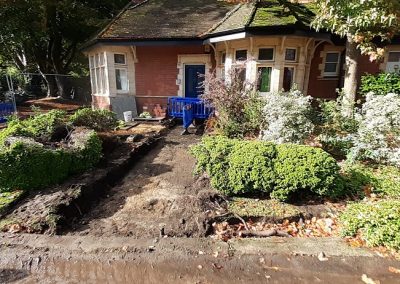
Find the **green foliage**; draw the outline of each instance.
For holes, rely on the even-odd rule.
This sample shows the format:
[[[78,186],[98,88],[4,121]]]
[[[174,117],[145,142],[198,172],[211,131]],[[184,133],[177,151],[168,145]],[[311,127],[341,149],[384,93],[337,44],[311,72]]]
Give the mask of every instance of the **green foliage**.
[[[287,200],[292,192],[303,190],[309,190],[319,196],[323,196],[336,197],[343,194],[344,186],[343,182],[339,174],[340,169],[335,159],[330,155],[321,149],[302,145],[281,144],[277,146],[277,156],[275,162],[276,185],[270,197],[280,200]]]
[[[18,189],[25,190],[29,190],[36,189],[61,182],[70,175],[81,172],[95,165],[99,160],[101,156],[101,142],[97,135],[94,131],[87,131],[86,134],[72,142],[72,147],[60,148],[55,150],[46,148],[39,144],[28,144],[21,142],[17,142],[0,152],[0,191],[5,191]]]
[[[395,93],[400,95],[400,73],[381,73],[376,75],[369,74],[362,76],[361,80],[360,93],[365,95],[371,92],[377,95],[386,95],[389,93]]]
[[[346,183],[349,189],[355,194],[361,195],[364,193],[363,189],[367,187],[372,191],[370,192],[376,194],[381,197],[387,197],[400,198],[400,169],[392,166],[386,166],[382,165],[374,166],[370,165],[370,166],[357,163],[358,164],[346,165],[343,170]]]
[[[0,145],[4,145],[4,141],[11,136],[21,136],[34,138],[41,141],[49,141],[57,128],[61,127],[65,125],[64,119],[66,114],[64,111],[56,110],[52,110],[47,113],[37,114],[27,119],[21,120],[15,117],[10,120],[6,129],[0,131]]]
[[[84,126],[95,130],[100,131],[112,130],[118,127],[118,121],[115,113],[108,110],[104,110],[96,109],[94,110],[90,108],[84,108],[75,112],[70,118],[70,122],[75,126]]]
[[[377,48],[374,39],[379,38],[383,41],[390,40],[398,31],[400,27],[400,4],[398,0],[370,0],[366,1],[354,0],[318,0],[316,3],[316,16],[312,24],[317,30],[321,29],[325,29],[343,37],[348,36],[357,43],[363,54],[367,54],[375,58],[383,55],[383,49]]]
[[[192,147],[191,152],[197,160],[196,173],[206,172],[210,177],[212,186],[227,195],[231,195],[255,193],[265,193],[278,200],[288,200],[296,192],[307,190],[321,196],[337,196],[343,192],[343,184],[339,174],[339,168],[335,160],[327,153],[319,149],[306,146],[292,145],[275,145],[267,142],[257,141],[244,141],[226,138],[221,136],[203,138],[201,143]]]
[[[248,136],[258,136],[263,120],[262,110],[265,103],[263,99],[255,89],[254,85],[246,81],[244,83],[242,76],[243,69],[239,68],[235,68],[230,71],[229,76],[229,85],[221,78],[210,76],[206,78],[207,87],[202,98],[207,102],[212,105],[215,109],[216,130],[220,133],[231,138],[242,138]]]
[[[363,203],[356,203],[350,204],[339,218],[342,225],[342,234],[345,236],[355,236],[358,232],[369,246],[378,246],[383,245],[393,249],[400,250],[400,200],[380,200],[382,201]]]
[[[337,157],[345,157],[353,146],[353,137],[359,126],[359,122],[352,116],[347,116],[343,114],[343,96],[340,96],[337,100],[329,101],[320,101],[320,122],[318,129],[319,134],[318,139],[321,144],[323,149],[328,152]]]
[[[228,167],[227,174],[229,181],[229,194],[241,194],[262,191],[268,193],[272,191],[273,189],[275,177],[273,161],[276,154],[275,145],[259,141],[254,141],[250,142],[246,141],[237,141],[231,150],[231,152],[228,157]]]

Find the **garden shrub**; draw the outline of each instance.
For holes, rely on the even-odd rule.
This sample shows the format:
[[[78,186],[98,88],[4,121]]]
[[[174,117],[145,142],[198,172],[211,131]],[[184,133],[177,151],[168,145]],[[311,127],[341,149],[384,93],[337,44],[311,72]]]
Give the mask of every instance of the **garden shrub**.
[[[369,246],[380,246],[382,245],[393,249],[400,250],[400,200],[381,200],[376,202],[366,202],[350,204],[339,218],[342,228],[342,232],[343,236],[354,236],[359,233]]]
[[[265,126],[261,132],[261,136],[262,140],[274,142],[279,144],[284,143],[294,143],[299,144],[309,137],[314,128],[311,118],[312,109],[311,104],[311,97],[302,95],[301,91],[291,90],[290,92],[286,93],[281,92],[268,95],[265,97],[266,103],[263,109],[264,122]]]
[[[335,156],[340,157],[345,157],[353,146],[354,134],[357,132],[359,124],[354,116],[347,116],[343,114],[343,96],[339,96],[338,100],[326,101],[320,101],[320,123],[318,129],[319,134],[318,136],[318,140],[321,144],[323,149]]]
[[[382,73],[375,75],[367,74],[362,76],[361,80],[360,93],[366,96],[368,93],[372,93],[376,95],[385,95],[389,93],[393,93],[400,94],[400,73]]]
[[[0,145],[3,145],[6,138],[12,136],[18,136],[31,137],[43,142],[50,141],[53,135],[57,129],[61,127],[65,127],[65,118],[66,114],[64,111],[56,110],[52,110],[46,113],[36,114],[33,116],[24,120],[21,120],[15,117],[10,120],[8,124],[8,127],[0,132]]]
[[[276,155],[275,145],[259,141],[239,141],[231,148],[231,152],[228,157],[228,168],[227,173],[229,181],[229,194],[241,194],[255,192],[263,192],[270,193],[273,188],[275,180],[274,166],[273,162]]]
[[[393,166],[377,165],[365,165],[358,163],[354,164],[346,164],[343,169],[343,175],[346,181],[347,187],[355,194],[360,195],[364,195],[364,190],[368,190],[372,193],[377,195],[380,197],[387,197],[400,198],[400,169]]]
[[[211,184],[214,188],[227,195],[232,195],[256,193],[266,193],[276,199],[284,201],[289,199],[293,193],[303,190],[308,190],[320,196],[336,196],[343,192],[343,184],[339,174],[339,168],[335,160],[327,153],[320,149],[297,145],[276,145],[262,141],[244,141],[217,136],[204,138],[201,143],[192,147],[191,152],[197,160],[196,172],[200,173],[204,171],[210,176]]]
[[[79,138],[71,137],[71,145],[57,149],[51,149],[37,143],[28,143],[23,140],[19,142],[17,138],[8,148],[3,148],[0,154],[0,191],[4,191],[18,189],[27,190],[36,189],[61,182],[67,177],[72,174],[79,173],[95,165],[99,160],[101,156],[101,142],[97,135],[94,131],[81,131]]]
[[[210,176],[211,184],[214,188],[218,189],[228,195],[229,195],[229,179],[227,173],[229,166],[228,161],[229,163],[228,157],[230,154],[234,145],[241,142],[240,140],[230,139],[223,136],[215,136],[213,137],[209,136],[202,139],[201,143],[194,145],[190,148],[190,151],[197,161],[196,166],[195,173],[198,174],[205,172]]]
[[[339,173],[340,168],[333,157],[321,149],[302,145],[284,144],[277,146],[277,156],[275,160],[274,167],[276,178],[275,182],[276,184],[271,196],[272,197],[279,200],[287,200],[291,193],[301,190],[308,190],[320,196],[324,196],[335,197],[343,194],[344,185]]]
[[[244,82],[241,78],[239,69],[234,69],[229,74],[229,82],[225,82],[223,78],[218,78],[214,75],[205,78],[207,87],[202,98],[208,103],[212,105],[215,109],[216,129],[219,133],[231,138],[242,138],[247,136],[251,136],[255,137],[259,135],[260,128],[262,124],[262,110],[264,103],[263,99],[255,89],[254,85],[248,82]]]
[[[354,140],[354,146],[351,150],[349,156],[351,160],[368,160],[374,162],[400,166],[400,96],[395,94],[379,95],[367,94],[366,101],[363,105],[359,118],[360,123],[357,134]]]
[[[87,127],[93,129],[97,131],[104,131],[111,130],[115,129],[118,125],[118,121],[115,113],[108,110],[104,110],[87,108],[82,109],[78,110],[70,117],[70,122],[75,126],[82,126]]]

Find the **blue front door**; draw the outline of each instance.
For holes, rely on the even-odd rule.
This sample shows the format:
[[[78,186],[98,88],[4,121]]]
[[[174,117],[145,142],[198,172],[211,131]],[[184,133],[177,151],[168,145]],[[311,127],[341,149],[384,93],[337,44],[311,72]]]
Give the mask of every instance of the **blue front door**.
[[[204,88],[202,85],[204,81],[205,67],[205,65],[185,65],[185,97],[192,98],[196,98],[204,92]]]

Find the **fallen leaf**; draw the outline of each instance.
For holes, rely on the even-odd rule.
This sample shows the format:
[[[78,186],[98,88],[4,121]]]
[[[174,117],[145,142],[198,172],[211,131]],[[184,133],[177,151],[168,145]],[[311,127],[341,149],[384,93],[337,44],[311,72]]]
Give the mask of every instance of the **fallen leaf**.
[[[400,269],[395,268],[391,266],[390,266],[388,270],[390,270],[388,271],[396,274],[400,274]]]
[[[365,274],[363,274],[361,280],[366,284],[380,284],[380,281],[375,281],[371,278],[370,278]]]

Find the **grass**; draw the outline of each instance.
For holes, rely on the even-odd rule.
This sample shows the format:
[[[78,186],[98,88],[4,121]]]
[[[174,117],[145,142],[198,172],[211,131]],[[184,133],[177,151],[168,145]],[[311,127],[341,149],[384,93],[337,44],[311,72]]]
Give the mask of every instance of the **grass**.
[[[295,206],[287,204],[274,200],[265,200],[246,198],[233,198],[229,203],[228,210],[233,213],[243,217],[264,217],[276,219],[284,219],[293,217],[297,216],[301,213]]]
[[[23,195],[24,191],[13,191],[11,192],[6,192],[0,193],[0,214],[5,210],[14,202],[15,202]]]

